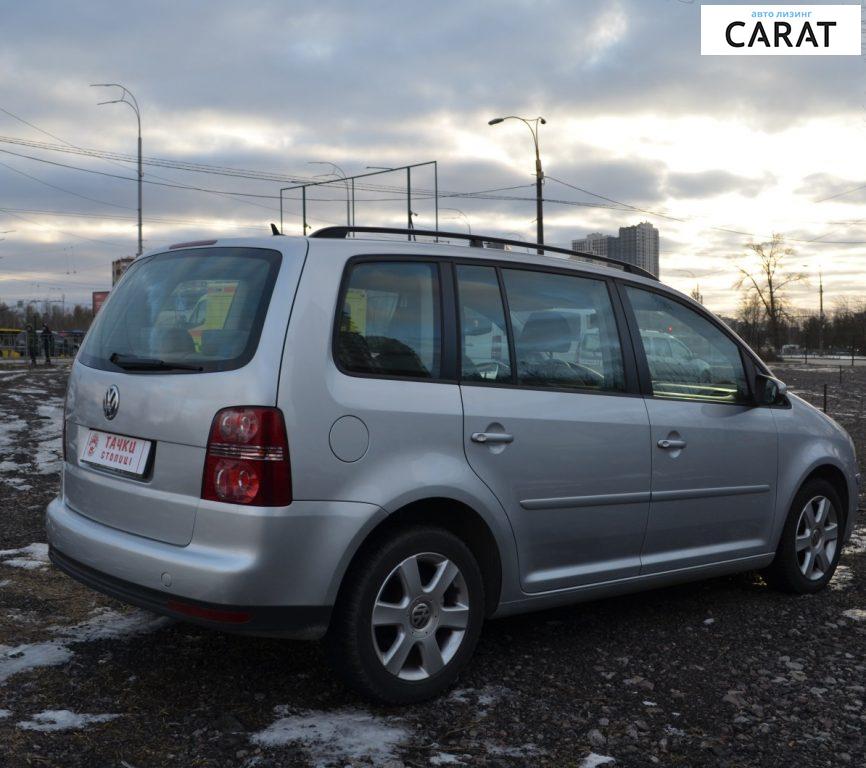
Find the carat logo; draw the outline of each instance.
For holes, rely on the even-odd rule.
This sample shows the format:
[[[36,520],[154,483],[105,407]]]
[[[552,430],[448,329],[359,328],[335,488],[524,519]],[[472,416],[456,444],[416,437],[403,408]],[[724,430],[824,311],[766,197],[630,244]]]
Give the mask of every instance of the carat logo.
[[[701,55],[750,56],[809,55],[844,55],[859,56],[861,52],[861,8],[859,4],[839,5],[701,5]]]

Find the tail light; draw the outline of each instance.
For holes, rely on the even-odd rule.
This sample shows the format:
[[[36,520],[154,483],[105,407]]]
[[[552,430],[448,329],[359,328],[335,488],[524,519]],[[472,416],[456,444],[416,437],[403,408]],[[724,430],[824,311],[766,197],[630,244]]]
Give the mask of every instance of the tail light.
[[[202,488],[202,499],[231,503],[264,506],[286,506],[292,502],[291,476],[287,436],[282,412],[277,408],[255,407],[233,407],[220,410],[214,418],[208,441]]]

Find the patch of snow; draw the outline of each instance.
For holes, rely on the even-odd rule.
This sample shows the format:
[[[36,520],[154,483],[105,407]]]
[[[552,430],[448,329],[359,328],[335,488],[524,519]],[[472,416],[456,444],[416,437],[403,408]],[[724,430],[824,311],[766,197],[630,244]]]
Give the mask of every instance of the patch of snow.
[[[449,753],[440,752],[428,759],[430,764],[435,766],[452,765],[463,765],[461,759],[457,756]]]
[[[590,752],[579,765],[579,768],[596,768],[599,766],[615,763],[615,758]]]
[[[850,567],[845,565],[837,565],[837,567],[834,575],[829,583],[829,587],[834,590],[839,591],[845,590],[849,588],[853,579],[853,574]]]
[[[4,709],[0,709],[0,719],[5,719],[11,716],[11,711],[9,710]]]
[[[669,725],[665,725],[664,730],[665,734],[670,736],[683,737],[687,734],[681,729],[668,724]]]
[[[857,527],[852,533],[849,541],[842,552],[848,554],[866,554],[866,530]]]
[[[26,421],[16,417],[5,417],[3,421],[0,421],[0,449],[7,449],[12,447],[16,435],[27,427]]]
[[[477,705],[482,711],[504,697],[510,693],[509,689],[503,686],[487,685],[479,689],[468,688],[464,689],[456,689],[452,691],[448,698],[451,701],[466,704],[472,703],[473,699]]]
[[[319,711],[308,711],[295,715],[287,715],[287,707],[279,706],[274,709],[279,718],[264,730],[254,734],[250,738],[253,743],[265,747],[277,747],[294,743],[307,751],[316,768],[334,765],[344,765],[347,761],[366,760],[378,765],[394,758],[396,749],[409,740],[411,735],[398,718],[381,718],[365,712],[346,709],[331,712]]]
[[[48,710],[34,715],[30,720],[21,721],[17,723],[18,727],[26,730],[41,731],[46,732],[77,729],[81,729],[91,724],[108,722],[119,717],[119,714],[102,714],[98,715],[73,713],[69,710]]]
[[[656,707],[658,706],[656,702],[649,700],[645,700],[641,703],[645,706],[650,707]]]
[[[845,610],[842,615],[850,619],[857,621],[866,621],[866,610],[855,608],[853,609]]]
[[[47,641],[11,646],[0,645],[0,686],[13,675],[42,667],[59,665],[67,662],[74,655],[70,646],[76,643],[118,638],[130,635],[154,631],[170,623],[170,620],[140,611],[124,614],[108,610],[101,610],[86,622],[68,627],[53,627],[52,631],[55,637]]]
[[[8,566],[20,568],[28,570],[43,569],[49,566],[48,545],[44,543],[34,543],[22,548],[6,550],[0,550],[0,563]]]
[[[0,588],[7,586],[12,583],[10,579],[3,579],[5,580],[0,580]]]
[[[540,749],[533,743],[527,743],[521,746],[510,746],[500,745],[490,742],[486,742],[484,746],[489,755],[507,757],[536,757],[544,754],[544,751]]]
[[[704,625],[709,626],[715,623],[715,619],[713,618],[706,618],[703,623]]]

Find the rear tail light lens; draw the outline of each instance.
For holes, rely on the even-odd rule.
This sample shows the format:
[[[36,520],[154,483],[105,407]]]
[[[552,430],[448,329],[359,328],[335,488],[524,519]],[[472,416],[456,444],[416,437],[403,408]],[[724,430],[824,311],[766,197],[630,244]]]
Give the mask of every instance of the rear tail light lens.
[[[291,476],[287,436],[282,412],[275,408],[253,407],[234,407],[220,410],[213,420],[207,448],[202,489],[202,499],[232,503],[262,506],[286,506],[292,502]]]

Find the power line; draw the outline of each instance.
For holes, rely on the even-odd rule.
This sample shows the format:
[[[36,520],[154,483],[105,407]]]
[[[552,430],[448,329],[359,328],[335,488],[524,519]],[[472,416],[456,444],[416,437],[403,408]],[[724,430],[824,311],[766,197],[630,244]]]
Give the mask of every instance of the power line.
[[[51,183],[45,181],[13,167],[5,163],[0,162],[0,166],[7,168],[7,169],[38,183],[62,192],[93,202],[100,204],[123,209],[135,210],[134,208],[90,197]]]

